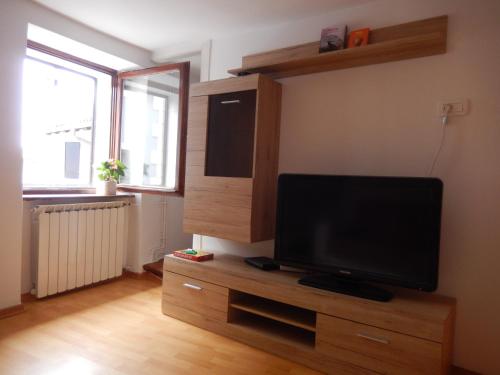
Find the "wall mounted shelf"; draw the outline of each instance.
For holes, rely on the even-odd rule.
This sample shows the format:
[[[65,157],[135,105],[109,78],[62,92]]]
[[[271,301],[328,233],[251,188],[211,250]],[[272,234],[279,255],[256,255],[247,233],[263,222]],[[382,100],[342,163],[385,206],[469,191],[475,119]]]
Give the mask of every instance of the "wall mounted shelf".
[[[441,54],[445,53],[447,48],[447,30],[448,16],[441,16],[423,20],[372,30],[370,34],[370,44],[359,47],[323,53],[319,53],[319,41],[284,48],[246,56],[242,57],[242,68],[228,70],[230,74],[239,76],[256,73],[266,74],[275,79],[315,73],[402,60]]]

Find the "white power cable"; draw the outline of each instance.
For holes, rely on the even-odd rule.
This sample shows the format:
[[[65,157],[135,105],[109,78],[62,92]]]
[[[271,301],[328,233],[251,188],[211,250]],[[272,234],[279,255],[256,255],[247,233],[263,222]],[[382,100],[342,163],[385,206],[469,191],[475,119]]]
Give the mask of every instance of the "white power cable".
[[[434,156],[433,161],[430,168],[428,172],[428,176],[431,176],[433,172],[441,152],[444,145],[445,138],[446,132],[446,126],[448,122],[448,115],[451,110],[451,105],[446,104],[448,105],[444,105],[442,119],[441,117],[442,128],[439,146]]]

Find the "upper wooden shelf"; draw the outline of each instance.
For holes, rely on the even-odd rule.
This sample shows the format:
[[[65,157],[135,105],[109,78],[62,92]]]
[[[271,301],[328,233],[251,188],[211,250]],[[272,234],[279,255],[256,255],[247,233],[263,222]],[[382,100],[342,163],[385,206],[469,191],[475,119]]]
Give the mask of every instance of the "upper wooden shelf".
[[[245,56],[242,59],[242,68],[227,71],[233,75],[245,75],[255,73],[260,73],[268,75],[275,79],[327,71],[415,58],[445,53],[447,46],[447,31],[448,15],[372,30],[370,34],[370,44],[359,47],[323,53],[319,53],[319,41]]]

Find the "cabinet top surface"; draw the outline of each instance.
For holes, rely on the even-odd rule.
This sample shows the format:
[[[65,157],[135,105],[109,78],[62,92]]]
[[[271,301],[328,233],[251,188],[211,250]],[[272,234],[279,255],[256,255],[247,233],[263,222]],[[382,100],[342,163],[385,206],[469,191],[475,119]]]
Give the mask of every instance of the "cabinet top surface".
[[[221,285],[232,276],[246,279],[249,283],[256,282],[261,286],[265,285],[276,288],[282,288],[284,294],[292,290],[297,293],[306,293],[313,298],[320,296],[327,297],[335,302],[359,305],[365,308],[373,308],[390,312],[396,311],[413,315],[418,315],[429,320],[445,322],[457,303],[454,298],[423,292],[400,288],[385,287],[395,292],[395,297],[389,302],[379,302],[341,294],[298,284],[298,279],[303,275],[299,272],[277,271],[263,271],[245,264],[243,257],[226,254],[215,254],[214,260],[199,263],[168,255],[165,258],[164,270],[177,273],[181,273],[186,270],[193,271],[193,277],[197,276],[200,279],[231,288],[231,285]]]
[[[268,86],[268,85],[281,87],[280,83],[265,75],[257,73],[255,74],[251,74],[239,77],[233,77],[196,83],[190,85],[190,92],[189,94],[191,97],[196,96],[212,95],[224,93],[228,93],[240,91],[253,90],[261,90]]]

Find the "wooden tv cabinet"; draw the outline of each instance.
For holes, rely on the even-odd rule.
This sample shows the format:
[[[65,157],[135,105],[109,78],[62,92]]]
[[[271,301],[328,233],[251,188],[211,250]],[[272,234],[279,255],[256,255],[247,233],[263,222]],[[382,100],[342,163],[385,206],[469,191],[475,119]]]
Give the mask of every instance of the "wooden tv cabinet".
[[[162,306],[163,313],[181,320],[330,374],[386,374],[417,375],[446,374],[450,372],[455,310],[455,300],[450,298],[429,294],[397,289],[395,299],[386,303],[362,299],[304,286],[297,283],[298,273],[279,271],[265,272],[247,265],[240,256],[216,255],[215,260],[199,263],[170,256],[165,256],[164,267]]]

